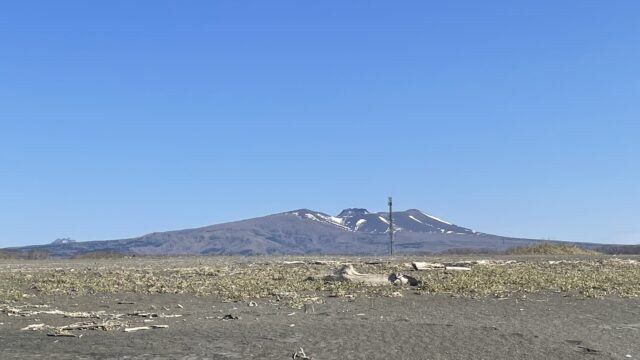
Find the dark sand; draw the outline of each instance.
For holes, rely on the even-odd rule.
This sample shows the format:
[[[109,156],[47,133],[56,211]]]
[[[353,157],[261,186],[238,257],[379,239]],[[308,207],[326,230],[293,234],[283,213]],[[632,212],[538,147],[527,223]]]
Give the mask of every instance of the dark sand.
[[[581,359],[588,358],[609,359],[640,358],[640,301],[636,298],[623,299],[614,297],[592,299],[556,294],[529,295],[526,299],[511,297],[507,299],[487,298],[477,299],[432,295],[418,295],[408,292],[402,298],[378,297],[350,300],[330,298],[323,304],[307,305],[307,312],[281,305],[277,301],[259,300],[253,308],[245,302],[221,302],[211,298],[180,295],[111,295],[71,297],[40,297],[27,300],[32,304],[51,304],[53,308],[68,311],[106,311],[110,313],[123,313],[141,310],[183,315],[177,318],[155,318],[153,322],[144,323],[142,318],[131,320],[130,325],[167,324],[169,328],[126,333],[122,329],[109,331],[95,330],[82,331],[81,338],[50,337],[41,331],[20,331],[28,325],[38,323],[62,325],[84,320],[65,318],[59,315],[39,315],[31,317],[0,316],[0,343],[2,359],[242,359],[250,358],[289,359],[301,346],[312,359]],[[228,314],[239,316],[238,320],[225,321],[218,318]],[[118,304],[122,299],[136,304]]]

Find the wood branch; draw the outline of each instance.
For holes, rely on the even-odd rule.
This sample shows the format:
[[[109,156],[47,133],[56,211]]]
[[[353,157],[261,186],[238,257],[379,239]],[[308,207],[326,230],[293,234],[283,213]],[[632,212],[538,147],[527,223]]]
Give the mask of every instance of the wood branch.
[[[416,270],[421,270],[440,269],[445,268],[445,265],[441,263],[421,262],[412,262],[412,267]]]
[[[472,269],[468,267],[454,266],[448,266],[444,268],[446,269],[444,270],[451,271],[469,271]]]

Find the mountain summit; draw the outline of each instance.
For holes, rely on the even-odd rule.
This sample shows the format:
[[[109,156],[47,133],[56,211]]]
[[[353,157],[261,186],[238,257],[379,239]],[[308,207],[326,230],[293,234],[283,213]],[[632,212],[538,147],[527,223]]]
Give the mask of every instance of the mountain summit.
[[[322,213],[303,209],[284,213],[297,216],[304,219],[308,219],[336,226],[348,231],[373,234],[388,233],[389,229],[388,213],[384,212],[375,213],[371,213],[365,209],[357,208],[350,208],[342,211],[335,217]],[[475,231],[455,225],[415,209],[393,213],[394,229],[394,233],[405,231],[425,233],[468,234],[473,234]]]

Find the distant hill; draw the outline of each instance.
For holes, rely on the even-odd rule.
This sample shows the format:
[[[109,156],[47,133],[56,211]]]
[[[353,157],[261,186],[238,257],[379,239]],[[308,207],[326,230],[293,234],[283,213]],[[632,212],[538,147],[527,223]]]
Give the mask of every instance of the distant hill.
[[[50,244],[56,245],[73,243],[77,241],[69,238],[59,238],[55,240]]]
[[[154,233],[134,238],[102,241],[75,241],[68,239],[59,239],[48,245],[30,246],[12,249],[23,253],[35,250],[44,250],[55,256],[69,257],[80,254],[102,251],[125,254],[153,255],[226,254],[254,255],[261,254],[348,254],[377,255],[389,253],[389,234],[388,213],[371,213],[365,209],[349,208],[334,216],[307,209],[303,209],[256,218],[198,228]],[[395,253],[434,253],[446,251],[501,251],[509,248],[537,243],[541,240],[513,238],[481,233],[446,221],[416,209],[393,213],[395,244]],[[589,247],[596,247],[598,244],[580,244]]]

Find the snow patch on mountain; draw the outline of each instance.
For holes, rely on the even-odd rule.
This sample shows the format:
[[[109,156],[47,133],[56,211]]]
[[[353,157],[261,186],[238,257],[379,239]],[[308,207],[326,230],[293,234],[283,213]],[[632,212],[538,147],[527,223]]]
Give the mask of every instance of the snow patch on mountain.
[[[423,212],[420,212],[424,215],[430,218],[443,223],[449,225],[454,225],[450,223],[434,216],[432,215],[427,214]]]
[[[306,220],[310,220],[330,225],[345,231],[374,234],[379,234],[388,233],[390,224],[386,212],[371,213],[365,209],[359,208],[350,208],[343,210],[339,215],[334,216],[319,212],[303,209],[292,211],[287,213]],[[416,209],[411,209],[406,211],[394,212],[393,216],[394,222],[394,232],[406,231],[407,232],[419,232],[452,234],[475,234],[472,230],[454,225],[436,217],[425,213]]]
[[[423,222],[414,217],[415,216],[409,215],[409,219],[410,218],[415,221],[419,223],[423,224]]]

